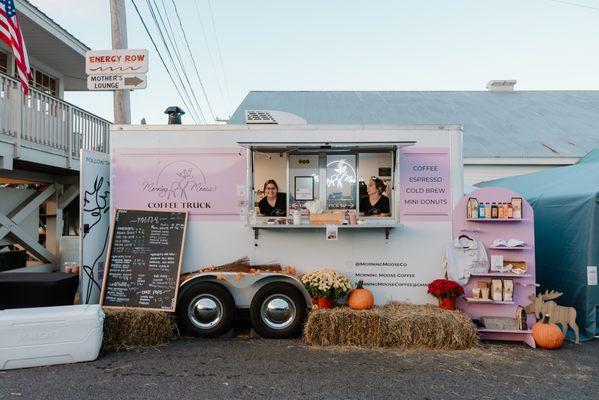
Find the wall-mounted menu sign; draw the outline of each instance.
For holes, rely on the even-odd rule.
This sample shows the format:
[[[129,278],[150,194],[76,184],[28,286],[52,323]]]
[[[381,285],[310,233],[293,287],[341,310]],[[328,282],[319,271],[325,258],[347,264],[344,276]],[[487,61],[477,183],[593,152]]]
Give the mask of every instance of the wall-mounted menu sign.
[[[400,156],[400,221],[451,221],[451,197],[450,174],[450,163],[449,148],[423,148],[415,147],[403,147]]]
[[[182,257],[187,221],[187,212],[150,211],[117,209],[113,223],[101,298],[103,306],[115,308],[138,308],[168,311],[175,311]]]

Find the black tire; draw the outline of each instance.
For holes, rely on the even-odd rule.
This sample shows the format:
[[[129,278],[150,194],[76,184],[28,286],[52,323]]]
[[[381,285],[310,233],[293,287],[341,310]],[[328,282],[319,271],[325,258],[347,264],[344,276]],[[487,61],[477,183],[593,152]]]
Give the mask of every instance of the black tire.
[[[216,337],[224,334],[230,330],[234,322],[235,306],[234,300],[229,291],[219,284],[211,282],[198,282],[189,287],[185,288],[179,299],[177,306],[177,312],[181,331],[186,334],[198,337]],[[200,313],[197,307],[201,300],[204,307],[204,312]],[[213,310],[208,309],[211,305],[215,305],[217,309]]]
[[[277,339],[295,337],[301,334],[301,329],[307,314],[307,309],[305,300],[301,292],[291,284],[282,282],[276,282],[265,285],[258,291],[252,300],[250,308],[250,317],[252,325],[256,332],[263,337]],[[276,308],[277,305],[283,305],[286,303],[290,304],[289,313],[284,309]],[[269,302],[274,308],[267,312]],[[273,318],[268,317],[272,314]]]

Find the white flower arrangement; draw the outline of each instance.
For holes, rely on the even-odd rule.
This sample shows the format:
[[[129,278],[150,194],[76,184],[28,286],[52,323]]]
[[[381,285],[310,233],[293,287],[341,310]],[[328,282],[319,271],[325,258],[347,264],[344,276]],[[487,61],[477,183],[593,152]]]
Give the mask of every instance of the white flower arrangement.
[[[342,274],[331,269],[325,268],[321,268],[312,271],[302,276],[301,280],[309,293],[314,297],[329,298],[333,298],[333,299],[342,297],[349,292],[352,288],[351,284],[347,278]]]

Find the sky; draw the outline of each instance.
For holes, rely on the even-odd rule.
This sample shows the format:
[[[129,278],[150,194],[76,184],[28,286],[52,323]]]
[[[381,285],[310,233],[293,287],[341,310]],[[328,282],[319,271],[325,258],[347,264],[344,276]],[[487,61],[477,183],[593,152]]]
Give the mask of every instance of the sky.
[[[516,90],[599,90],[599,1],[595,0],[368,0],[303,0],[299,2],[280,0],[175,0],[211,108],[217,118],[228,118],[250,90],[484,90],[490,79],[518,79]],[[129,48],[148,48],[150,60],[147,89],[134,91],[131,96],[132,122],[165,123],[164,109],[175,104],[188,111],[171,82],[130,1],[126,0]],[[29,0],[93,50],[109,49],[111,45],[108,0]],[[65,95],[66,100],[109,120],[113,121],[112,94],[104,92],[70,92]],[[209,123],[213,121],[180,32],[175,34],[180,38],[180,50],[191,86]],[[160,41],[145,0],[135,0],[155,39]],[[171,0],[150,0],[169,9],[171,23],[178,27]],[[189,113],[183,117],[184,123],[194,123]]]

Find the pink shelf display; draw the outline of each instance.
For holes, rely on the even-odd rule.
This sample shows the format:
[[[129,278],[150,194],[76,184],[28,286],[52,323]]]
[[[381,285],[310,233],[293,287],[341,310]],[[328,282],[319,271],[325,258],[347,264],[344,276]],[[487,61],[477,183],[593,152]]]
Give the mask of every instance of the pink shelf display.
[[[501,330],[495,329],[479,328],[476,330],[480,333],[505,333],[522,335],[523,334],[531,334],[533,330]]]
[[[467,297],[471,297],[472,288],[476,287],[479,281],[489,281],[496,278],[514,280],[513,297],[513,302],[497,301],[473,301],[462,298],[457,300],[457,306],[465,312],[474,320],[478,320],[481,316],[516,317],[516,310],[518,305],[524,307],[530,303],[529,296],[534,295],[536,288],[534,242],[534,216],[532,208],[526,200],[522,199],[522,219],[466,219],[466,212],[468,198],[475,198],[480,202],[508,202],[514,197],[523,197],[518,194],[506,189],[497,187],[490,187],[477,190],[468,194],[461,199],[456,206],[453,213],[453,237],[456,238],[463,234],[481,241],[487,250],[489,258],[493,255],[504,255],[504,260],[519,261],[526,262],[527,269],[525,274],[520,275],[512,273],[496,271],[481,272],[473,273],[464,288]],[[527,315],[528,330],[502,330],[479,328],[478,331],[482,339],[493,340],[502,340],[523,341],[532,347],[535,346],[530,330],[535,321],[534,315]],[[502,239],[507,240],[512,238],[518,239],[527,243],[528,247],[500,248],[495,248],[491,245],[495,239]]]
[[[479,218],[470,218],[466,221],[473,222],[487,222],[491,223],[493,222],[497,223],[508,222],[520,222],[528,220],[526,219],[514,219],[498,218],[490,219],[484,218],[477,219]],[[469,195],[468,195],[469,198],[473,196]]]
[[[487,300],[475,299],[467,297],[463,299],[469,303],[493,304],[496,305],[507,305],[516,304],[512,301],[499,301]]]
[[[496,272],[488,272],[486,273],[473,273],[472,272],[471,277],[486,277],[491,278],[496,277],[500,278],[517,279],[528,278],[532,278],[532,274],[524,274],[520,275],[512,273]]]
[[[497,250],[505,250],[509,251],[520,250],[528,250],[532,249],[532,248],[528,246],[524,247],[494,247],[490,246],[492,247],[488,247],[488,249]]]

